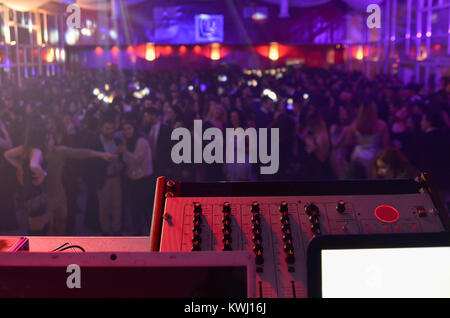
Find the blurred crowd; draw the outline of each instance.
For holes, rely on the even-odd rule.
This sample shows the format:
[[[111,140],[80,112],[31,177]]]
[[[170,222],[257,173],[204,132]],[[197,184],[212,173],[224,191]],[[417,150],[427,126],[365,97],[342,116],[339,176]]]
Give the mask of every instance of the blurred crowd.
[[[434,91],[426,95],[419,84],[404,85],[396,76],[381,75],[369,80],[360,73],[333,69],[286,67],[267,69],[241,69],[232,65],[222,65],[206,70],[141,71],[85,70],[55,77],[31,77],[18,87],[5,83],[0,88],[0,234],[10,233],[17,229],[17,211],[26,211],[29,234],[79,235],[77,220],[82,215],[82,225],[92,233],[107,235],[147,235],[149,231],[156,177],[163,176],[179,181],[284,181],[379,178],[413,178],[421,172],[428,172],[444,199],[450,188],[450,78],[444,77]],[[245,163],[203,164],[174,164],[171,159],[171,133],[175,128],[184,127],[192,130],[194,119],[203,119],[203,129],[214,127],[224,130],[229,127],[279,128],[280,169],[273,175],[260,175],[258,164]]]

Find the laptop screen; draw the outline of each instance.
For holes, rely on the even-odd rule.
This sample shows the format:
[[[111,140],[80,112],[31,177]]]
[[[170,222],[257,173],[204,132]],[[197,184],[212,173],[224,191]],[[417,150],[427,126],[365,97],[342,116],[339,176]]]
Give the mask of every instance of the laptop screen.
[[[329,298],[403,298],[418,297],[422,298],[433,297],[437,298],[450,297],[450,247],[444,246],[440,247],[371,248],[353,249],[321,249],[321,265],[322,297]]]

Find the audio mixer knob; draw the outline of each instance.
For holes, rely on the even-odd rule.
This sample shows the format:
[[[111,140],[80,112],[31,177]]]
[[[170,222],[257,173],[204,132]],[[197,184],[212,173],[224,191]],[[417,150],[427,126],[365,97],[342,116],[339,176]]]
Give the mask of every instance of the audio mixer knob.
[[[341,201],[338,201],[336,208],[337,212],[342,213],[346,212],[345,211],[345,202],[343,200],[339,200]]]
[[[225,225],[225,223],[227,224],[231,224],[231,218],[229,214],[225,214],[222,219],[222,221]]]
[[[193,230],[193,234],[195,235],[199,235],[201,232],[201,227],[199,226],[194,226],[192,232]]]
[[[252,241],[256,244],[261,244],[262,242],[262,236],[259,234],[257,234],[253,236]]]
[[[194,233],[192,240],[193,243],[197,243],[197,244],[201,242],[200,236],[199,235],[195,235]]]
[[[314,223],[311,225],[311,229],[313,232],[319,229],[320,231],[320,223]]]
[[[253,213],[259,213],[260,211],[259,203],[256,201],[255,200],[252,204],[251,211]]]
[[[225,234],[222,240],[222,241],[225,245],[227,242],[230,243],[232,242],[232,238],[230,234]]]
[[[228,235],[231,234],[232,230],[230,226],[225,225],[222,229],[222,231],[224,235]]]
[[[202,214],[202,207],[200,203],[196,202],[195,204],[194,202],[194,215],[201,214]]]
[[[292,232],[291,233],[291,228],[289,224],[285,225],[282,227],[282,229],[283,233],[286,234],[291,234]]]
[[[255,214],[251,219],[251,222],[254,224],[260,224],[260,220],[261,222],[259,214]]]
[[[263,254],[258,254],[260,255],[256,255],[255,258],[255,263],[258,265],[262,265],[264,263],[264,259],[262,255]]]
[[[231,246],[230,242],[225,242],[224,245],[223,249],[221,250],[226,251],[230,251],[232,250],[232,246]]]
[[[295,263],[295,258],[292,250],[292,253],[288,253],[287,258],[286,256],[285,260],[288,265],[289,263],[290,265]]]
[[[261,253],[263,252],[263,248],[261,244],[255,244],[254,248],[253,249],[253,250],[257,255],[260,251]]]
[[[282,201],[280,205],[279,211],[282,213],[287,213],[288,211],[288,205],[286,201]]]
[[[319,210],[317,206],[312,203],[306,206],[305,207],[305,211],[308,216],[318,216],[319,214]]]
[[[194,216],[193,220],[194,226],[198,226],[202,223],[202,219],[201,219],[200,215],[196,215],[198,216]]]
[[[281,216],[280,220],[283,225],[289,225],[289,219],[288,215],[286,215],[282,217]]]
[[[224,204],[223,202],[223,207],[222,212],[225,213],[231,213],[231,206],[229,202],[225,202]]]
[[[291,251],[295,250],[294,249],[293,245],[291,243],[287,243],[289,244],[284,245],[284,251],[288,253]]]
[[[261,227],[258,225],[256,225],[252,228],[252,232],[256,235],[257,235],[261,234],[262,230],[261,232]]]
[[[285,242],[289,240],[292,240],[292,236],[289,232],[289,234],[284,234],[283,237],[283,241],[285,241]]]

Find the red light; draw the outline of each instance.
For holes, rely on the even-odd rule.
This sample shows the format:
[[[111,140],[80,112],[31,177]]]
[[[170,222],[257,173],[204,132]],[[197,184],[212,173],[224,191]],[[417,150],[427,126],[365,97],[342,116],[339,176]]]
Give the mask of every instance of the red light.
[[[374,212],[377,219],[383,222],[387,223],[391,223],[396,222],[399,218],[399,213],[394,207],[387,205],[383,205],[376,207]]]
[[[101,55],[103,53],[103,49],[99,46],[98,45],[95,49],[95,54],[97,55]]]

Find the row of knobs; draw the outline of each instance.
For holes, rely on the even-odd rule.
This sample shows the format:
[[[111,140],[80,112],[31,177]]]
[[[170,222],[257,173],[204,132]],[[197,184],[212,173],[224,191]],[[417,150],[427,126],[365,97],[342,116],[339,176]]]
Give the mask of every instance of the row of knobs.
[[[251,207],[252,219],[251,217],[253,238],[252,239],[254,244],[253,249],[255,256],[255,262],[258,266],[264,263],[262,240],[262,233],[260,211],[259,203],[254,201]],[[292,241],[292,232],[290,224],[288,206],[287,202],[283,201],[280,205],[279,209],[281,216],[281,227],[283,235],[284,249],[286,256],[286,263],[291,264],[295,263],[294,249]],[[223,235],[223,251],[232,251],[232,239],[231,235],[232,231],[231,222],[231,204],[228,202],[224,202],[222,209],[223,216],[222,221],[223,225],[222,229]],[[202,206],[197,201],[194,205],[193,232],[192,244],[192,251],[200,251],[201,238],[200,238],[202,218]],[[320,221],[320,212],[317,206],[312,203],[305,206],[305,211],[309,218],[311,225],[311,230],[314,236],[321,236]],[[345,213],[345,201],[339,201],[336,206],[336,210],[340,213]]]
[[[290,265],[294,263],[295,263],[294,248],[292,241],[292,232],[290,224],[288,209],[288,205],[287,202],[283,201],[280,205],[279,210],[281,215],[280,219],[282,228],[283,235],[284,249],[285,254],[286,252],[286,257],[285,259],[286,263]]]

